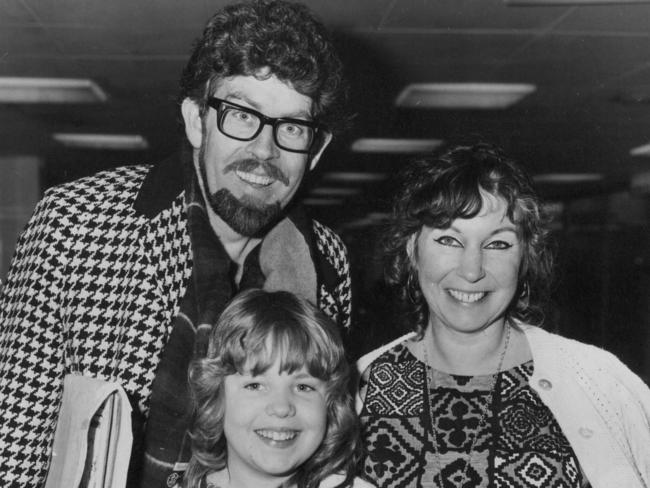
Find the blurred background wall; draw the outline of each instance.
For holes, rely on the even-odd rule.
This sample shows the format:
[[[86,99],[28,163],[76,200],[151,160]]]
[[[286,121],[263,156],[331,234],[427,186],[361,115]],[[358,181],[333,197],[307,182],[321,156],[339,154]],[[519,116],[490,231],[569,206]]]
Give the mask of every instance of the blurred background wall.
[[[342,53],[351,83],[350,112],[355,114],[352,130],[336,139],[298,196],[314,215],[341,234],[351,250],[355,280],[357,323],[365,340],[395,326],[393,312],[381,283],[379,243],[382,225],[389,210],[393,177],[406,160],[418,154],[443,151],[452,144],[486,140],[496,143],[521,162],[532,175],[554,215],[554,234],[558,243],[558,273],[548,327],[613,351],[638,373],[650,381],[650,49],[650,2],[641,0],[303,0],[329,26]],[[117,165],[155,162],[178,148],[182,135],[178,128],[177,81],[192,44],[212,12],[231,1],[182,2],[175,0],[7,0],[0,3],[0,277],[4,280],[17,235],[46,188]]]

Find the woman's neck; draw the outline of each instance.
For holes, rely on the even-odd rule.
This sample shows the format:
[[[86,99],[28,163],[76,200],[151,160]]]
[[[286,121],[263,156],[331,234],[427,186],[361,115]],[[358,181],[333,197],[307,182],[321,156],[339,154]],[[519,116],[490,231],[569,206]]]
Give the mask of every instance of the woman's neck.
[[[500,370],[505,370],[529,360],[531,356],[524,334],[518,329],[507,324],[503,320],[492,324],[484,330],[470,333],[465,333],[453,330],[443,325],[430,323],[426,330],[422,341],[411,343],[410,350],[422,361],[428,362],[429,366],[437,370],[452,374],[470,376],[493,374]]]

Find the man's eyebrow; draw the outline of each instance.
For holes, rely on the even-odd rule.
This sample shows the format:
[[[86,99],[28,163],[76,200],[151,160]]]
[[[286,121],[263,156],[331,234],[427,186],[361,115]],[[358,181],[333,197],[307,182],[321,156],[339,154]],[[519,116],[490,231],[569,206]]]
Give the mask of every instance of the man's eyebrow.
[[[233,92],[226,94],[223,98],[228,101],[233,101],[234,103],[238,103],[242,102],[248,105],[255,110],[264,114],[265,115],[259,104],[254,100],[250,98],[245,94],[239,91],[233,91]],[[299,110],[292,113],[282,115],[282,116],[278,118],[295,118],[304,119],[310,121],[312,120],[312,114],[305,110]],[[233,100],[229,99],[233,98]]]

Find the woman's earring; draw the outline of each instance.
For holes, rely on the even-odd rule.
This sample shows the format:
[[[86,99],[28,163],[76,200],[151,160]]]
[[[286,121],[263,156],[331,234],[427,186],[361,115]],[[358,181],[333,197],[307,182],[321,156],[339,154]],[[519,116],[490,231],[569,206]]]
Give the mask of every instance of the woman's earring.
[[[522,299],[524,299],[528,297],[529,293],[529,286],[527,280],[523,285],[521,290],[519,298]]]

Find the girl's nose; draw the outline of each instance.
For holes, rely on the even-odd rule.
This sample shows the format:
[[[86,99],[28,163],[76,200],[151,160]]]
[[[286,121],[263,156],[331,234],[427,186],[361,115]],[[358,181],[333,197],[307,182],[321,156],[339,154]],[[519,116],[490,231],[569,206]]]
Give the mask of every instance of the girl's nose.
[[[283,393],[274,394],[270,397],[266,407],[266,413],[269,415],[275,416],[283,418],[295,415],[295,406],[290,395]]]

